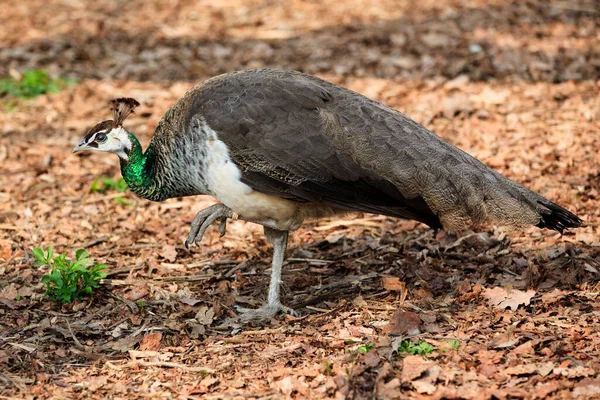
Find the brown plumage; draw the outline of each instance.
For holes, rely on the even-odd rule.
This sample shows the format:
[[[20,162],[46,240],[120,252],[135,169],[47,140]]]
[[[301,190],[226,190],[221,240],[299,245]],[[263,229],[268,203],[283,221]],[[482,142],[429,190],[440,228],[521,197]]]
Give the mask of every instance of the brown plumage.
[[[125,120],[130,114],[134,112],[134,109],[141,104],[133,98],[119,98],[112,101],[113,109],[113,115],[116,125],[122,125]]]

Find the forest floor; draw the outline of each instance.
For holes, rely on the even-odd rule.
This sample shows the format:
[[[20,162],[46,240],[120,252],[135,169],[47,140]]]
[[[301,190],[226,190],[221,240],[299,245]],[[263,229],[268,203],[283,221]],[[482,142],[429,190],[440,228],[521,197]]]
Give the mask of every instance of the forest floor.
[[[483,399],[600,398],[600,86],[600,9],[594,0],[475,0],[367,1],[257,0],[195,1],[31,1],[2,3],[3,22],[0,26],[0,76],[15,76],[24,69],[47,69],[52,75],[77,80],[60,92],[27,100],[0,97],[0,398],[174,398],[181,399],[262,398],[359,399],[450,398]],[[300,317],[278,315],[267,323],[240,326],[223,324],[235,314],[234,304],[258,307],[267,295],[272,251],[258,226],[232,221],[223,239],[211,228],[200,246],[187,251],[183,244],[195,213],[215,200],[205,197],[174,199],[159,204],[139,199],[130,193],[90,191],[96,177],[120,177],[118,157],[94,153],[71,155],[71,149],[91,126],[110,117],[109,100],[122,96],[134,97],[143,104],[126,123],[146,146],[161,116],[187,89],[210,76],[255,66],[293,69],[318,75],[394,107],[504,174],[580,215],[586,226],[563,233],[533,228],[512,233],[493,227],[480,232],[436,232],[414,222],[369,215],[354,215],[307,224],[291,235],[284,275],[283,303],[299,310]],[[51,246],[73,258],[76,249],[85,248],[97,262],[107,264],[108,277],[95,295],[62,307],[45,298],[41,278],[48,268],[33,266],[32,248]]]

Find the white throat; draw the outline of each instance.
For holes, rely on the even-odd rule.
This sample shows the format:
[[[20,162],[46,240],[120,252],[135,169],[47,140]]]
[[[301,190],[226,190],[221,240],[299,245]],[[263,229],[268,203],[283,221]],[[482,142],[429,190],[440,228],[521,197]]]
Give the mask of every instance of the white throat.
[[[120,126],[111,130],[109,136],[111,141],[106,148],[106,151],[113,153],[117,155],[121,158],[125,160],[129,160],[127,152],[132,150],[133,145],[129,136],[126,130]]]

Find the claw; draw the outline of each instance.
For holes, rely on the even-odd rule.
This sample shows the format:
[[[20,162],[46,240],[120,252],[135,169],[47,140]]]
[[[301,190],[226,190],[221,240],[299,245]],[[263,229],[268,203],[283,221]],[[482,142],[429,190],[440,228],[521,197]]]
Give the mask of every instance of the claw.
[[[198,212],[191,225],[190,232],[185,242],[185,247],[189,249],[189,247],[192,243],[198,245],[202,238],[207,228],[216,221],[219,221],[218,229],[221,237],[225,234],[226,228],[226,222],[227,218],[231,218],[233,216],[233,212],[227,207],[222,204],[216,204]]]
[[[220,232],[220,237],[223,237],[226,233],[227,218],[225,218],[223,217],[219,219],[220,223],[218,226],[219,234]]]

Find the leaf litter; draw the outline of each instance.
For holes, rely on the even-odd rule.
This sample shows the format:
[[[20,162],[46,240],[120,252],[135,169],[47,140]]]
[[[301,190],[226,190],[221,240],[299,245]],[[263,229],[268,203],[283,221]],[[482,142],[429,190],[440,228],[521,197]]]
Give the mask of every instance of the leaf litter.
[[[50,76],[78,79],[59,93],[18,101],[0,111],[0,395],[21,398],[128,398],[151,397],[208,398],[570,398],[599,396],[600,227],[597,203],[600,189],[598,68],[600,53],[596,38],[600,17],[593,1],[488,1],[354,2],[256,1],[145,3],[114,4],[102,0],[80,7],[74,2],[4,4],[5,23],[0,29],[0,75],[27,69],[47,69]],[[259,307],[267,291],[271,252],[258,226],[232,221],[224,238],[209,229],[199,248],[188,252],[182,246],[195,212],[213,203],[209,197],[175,199],[159,204],[136,200],[131,193],[91,192],[92,182],[100,176],[119,181],[119,160],[101,155],[68,156],[84,131],[109,115],[107,104],[112,98],[127,94],[143,102],[139,113],[130,118],[131,127],[146,145],[163,112],[194,83],[223,72],[264,65],[314,73],[393,106],[511,178],[578,212],[587,226],[564,235],[546,231],[505,232],[491,227],[479,233],[432,232],[418,223],[368,215],[353,215],[306,225],[292,235],[283,280],[283,303],[299,309],[301,318],[279,316],[263,325],[221,328],[222,321],[235,315],[234,304]],[[109,268],[100,292],[91,298],[58,307],[44,299],[41,278],[48,270],[34,266],[30,248],[51,246],[59,252],[83,248]],[[430,344],[435,350],[421,356],[395,351],[405,342]]]

